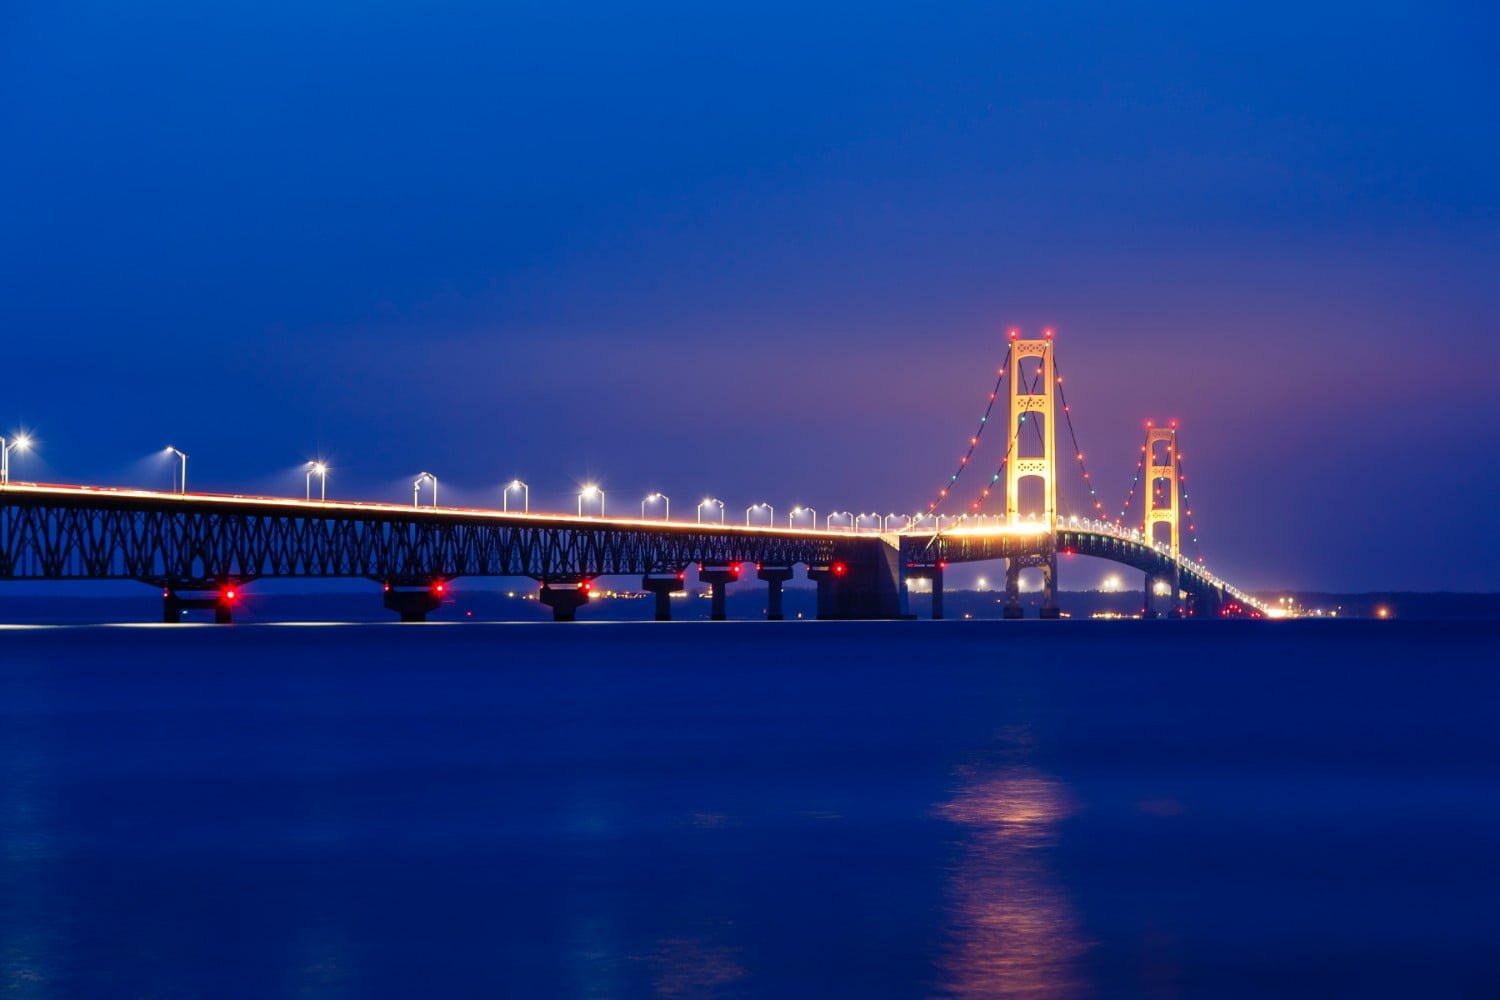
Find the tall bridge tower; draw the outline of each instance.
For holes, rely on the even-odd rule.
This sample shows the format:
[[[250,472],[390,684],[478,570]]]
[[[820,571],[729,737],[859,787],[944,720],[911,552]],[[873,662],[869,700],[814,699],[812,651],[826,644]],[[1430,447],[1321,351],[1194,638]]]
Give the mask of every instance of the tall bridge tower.
[[[1143,463],[1145,492],[1143,508],[1143,535],[1149,545],[1157,543],[1156,524],[1166,524],[1169,529],[1168,545],[1174,567],[1168,577],[1146,575],[1144,612],[1149,617],[1155,617],[1154,601],[1157,583],[1164,583],[1170,588],[1169,611],[1174,617],[1180,615],[1180,571],[1176,565],[1180,552],[1180,484],[1176,420],[1167,426],[1159,428],[1148,422]]]
[[[1021,512],[1020,484],[1026,479],[1041,479],[1043,491],[1041,523],[1049,533],[1055,534],[1057,512],[1056,439],[1055,407],[1056,389],[1053,332],[1048,328],[1041,339],[1021,339],[1015,330],[1010,331],[1009,414],[1010,451],[1007,463],[1006,515],[1011,526],[1027,523]],[[1007,564],[1005,618],[1022,618],[1019,594],[1019,576],[1021,569],[1034,566],[1043,569],[1043,618],[1059,617],[1056,595],[1057,565],[1055,551],[1044,555],[1011,558]],[[1029,446],[1033,437],[1026,430],[1025,421],[1040,429],[1041,454],[1022,457],[1023,441]],[[1038,363],[1031,374],[1025,373],[1024,359],[1036,359]]]

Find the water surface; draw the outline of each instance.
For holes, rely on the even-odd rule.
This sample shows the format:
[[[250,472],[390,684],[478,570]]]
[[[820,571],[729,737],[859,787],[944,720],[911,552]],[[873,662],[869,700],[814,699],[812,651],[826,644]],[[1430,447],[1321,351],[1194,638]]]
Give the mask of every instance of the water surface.
[[[977,622],[0,628],[0,995],[17,996],[509,995],[514,996],[1161,996],[1494,995],[1500,991],[1500,745],[1496,623],[1334,622]]]

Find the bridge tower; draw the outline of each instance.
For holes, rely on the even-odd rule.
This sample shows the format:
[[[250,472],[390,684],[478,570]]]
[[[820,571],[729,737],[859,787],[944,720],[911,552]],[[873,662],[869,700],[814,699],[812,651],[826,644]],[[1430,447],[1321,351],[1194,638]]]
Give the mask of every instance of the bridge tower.
[[[1056,380],[1053,333],[1049,328],[1040,339],[1021,339],[1015,329],[1010,332],[1009,412],[1010,456],[1007,462],[1006,516],[1008,524],[1015,526],[1026,523],[1020,509],[1020,483],[1031,478],[1040,479],[1043,487],[1042,524],[1055,538],[1057,506],[1056,446]],[[1005,618],[1022,618],[1019,594],[1019,574],[1024,567],[1041,567],[1044,576],[1042,618],[1058,618],[1059,614],[1056,597],[1057,563],[1055,550],[1044,554],[1009,559],[1007,564]],[[1040,422],[1042,455],[1021,457],[1024,421]],[[1031,358],[1038,360],[1034,379],[1028,383],[1023,373],[1022,360]]]
[[[1180,569],[1178,562],[1180,555],[1180,485],[1176,421],[1172,421],[1165,427],[1155,427],[1151,422],[1147,423],[1143,470],[1145,494],[1143,506],[1143,535],[1147,543],[1153,545],[1157,542],[1155,528],[1156,524],[1166,524],[1169,529],[1168,545],[1172,564],[1169,574],[1162,576],[1148,572],[1146,576],[1144,610],[1147,617],[1157,617],[1154,607],[1155,585],[1164,581],[1170,588],[1170,614],[1174,617],[1180,616]],[[1158,501],[1157,484],[1164,484]]]

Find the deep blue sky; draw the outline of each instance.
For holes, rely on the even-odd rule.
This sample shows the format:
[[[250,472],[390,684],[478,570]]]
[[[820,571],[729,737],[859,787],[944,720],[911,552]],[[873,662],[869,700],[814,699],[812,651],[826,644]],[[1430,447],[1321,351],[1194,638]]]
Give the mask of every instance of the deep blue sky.
[[[1053,325],[1084,450],[1110,508],[1124,498],[1145,417],[1178,418],[1209,565],[1247,586],[1500,588],[1500,409],[1497,16],[1483,3],[1032,5],[725,4],[9,3],[0,12],[0,325],[3,428],[34,427],[44,446],[16,475],[69,481],[167,483],[143,457],[170,441],[189,451],[198,488],[301,491],[300,461],[329,455],[338,495],[400,499],[419,468],[441,474],[447,500],[494,503],[500,481],[526,476],[538,506],[570,507],[573,483],[597,477],[621,513],[658,488],[686,509],[696,495],[884,511],[922,506],[952,469],[992,382],[1006,327]]]

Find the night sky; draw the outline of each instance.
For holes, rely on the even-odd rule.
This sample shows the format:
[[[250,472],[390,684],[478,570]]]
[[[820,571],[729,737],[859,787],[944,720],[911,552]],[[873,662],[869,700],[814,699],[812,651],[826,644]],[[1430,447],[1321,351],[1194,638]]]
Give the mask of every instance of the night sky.
[[[723,496],[738,517],[753,502],[886,512],[924,507],[953,470],[993,383],[1008,327],[1053,328],[1081,443],[1107,510],[1119,512],[1147,418],[1177,419],[1207,564],[1245,587],[1500,589],[1500,342],[1500,65],[1493,5],[1430,3],[889,5],[858,4],[10,3],[0,9],[0,433],[30,427],[42,450],[14,464],[16,478],[168,486],[163,444],[189,452],[194,488],[301,494],[303,462],[326,455],[333,496],[404,500],[419,469],[441,476],[445,502],[499,505],[499,483],[525,477],[536,508],[573,509],[576,484],[597,479],[621,515],[662,489],[683,516],[700,495]],[[984,447],[959,506],[989,478],[1000,449]],[[1084,496],[1071,469],[1063,484],[1075,512]]]

